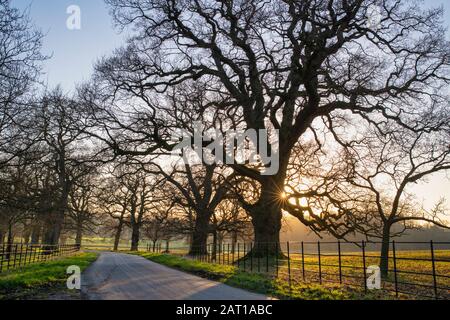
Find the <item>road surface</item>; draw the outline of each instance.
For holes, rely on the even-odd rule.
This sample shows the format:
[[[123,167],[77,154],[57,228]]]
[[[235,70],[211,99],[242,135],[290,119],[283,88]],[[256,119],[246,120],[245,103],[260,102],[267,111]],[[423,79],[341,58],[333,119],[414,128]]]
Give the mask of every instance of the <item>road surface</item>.
[[[82,298],[92,300],[268,300],[266,296],[252,293],[182,272],[160,265],[138,256],[114,253],[101,253],[100,257],[82,274]]]

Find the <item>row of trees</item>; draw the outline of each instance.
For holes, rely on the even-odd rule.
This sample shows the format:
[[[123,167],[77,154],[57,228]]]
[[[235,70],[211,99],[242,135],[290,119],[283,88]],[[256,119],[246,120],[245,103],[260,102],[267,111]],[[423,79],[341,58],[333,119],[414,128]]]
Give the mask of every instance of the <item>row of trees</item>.
[[[66,96],[60,88],[42,91],[42,87],[38,80],[40,75],[40,65],[48,58],[40,53],[43,36],[31,23],[27,15],[11,7],[9,1],[1,1],[1,8],[1,92],[2,96],[1,105],[1,155],[0,176],[1,182],[0,241],[11,245],[16,235],[26,242],[54,245],[68,236],[74,236],[76,243],[81,244],[83,234],[113,233],[116,250],[126,227],[131,231],[131,250],[137,250],[142,232],[145,238],[152,240],[155,247],[157,241],[184,236],[190,237],[195,224],[195,216],[191,210],[202,210],[203,203],[186,205],[186,201],[194,199],[186,196],[185,190],[192,181],[201,179],[201,168],[189,168],[178,172],[176,177],[149,171],[128,162],[114,160],[106,150],[87,132],[89,111],[80,98]],[[221,211],[214,212],[224,196],[220,194],[206,216],[208,233],[220,238],[227,233],[235,237],[247,227],[247,221],[240,211],[237,215],[235,205],[225,206]],[[215,188],[216,181],[209,175],[203,186],[199,184],[194,192],[198,195],[202,188]]]
[[[67,97],[58,90],[43,94],[39,100],[30,98],[39,63],[45,58],[39,52],[41,36],[18,11],[10,8],[9,1],[0,0],[7,18],[2,36],[10,38],[8,31],[27,44],[11,61],[1,65],[2,115],[6,125],[1,127],[2,218],[9,227],[26,217],[42,227],[45,243],[57,243],[64,228],[75,226],[78,242],[84,230],[92,228],[91,215],[110,216],[117,245],[125,225],[131,229],[132,248],[136,250],[143,231],[149,239],[190,235],[192,254],[204,254],[209,236],[216,240],[225,231],[235,240],[240,235],[254,235],[254,256],[275,255],[273,243],[279,241],[283,214],[292,215],[319,235],[325,233],[344,239],[357,234],[382,241],[381,264],[384,274],[388,269],[389,239],[424,223],[448,228],[444,200],[430,210],[423,209],[410,187],[435,173],[450,170],[450,112],[448,96],[450,49],[441,20],[443,8],[425,9],[414,3],[398,0],[229,1],[107,0],[114,22],[131,33],[126,45],[96,64],[92,80],[82,85],[72,97]],[[228,163],[191,164],[184,156],[174,156],[177,130],[194,133],[196,121],[204,125],[203,133],[212,128],[224,136],[228,131],[264,130],[269,136],[268,151],[278,159],[278,171],[271,175],[264,174],[270,164]],[[14,83],[18,75],[29,79],[29,85],[12,97],[7,91],[19,88]],[[380,20],[376,27],[368,22],[374,5],[379,8]],[[207,145],[198,146],[208,153]]]

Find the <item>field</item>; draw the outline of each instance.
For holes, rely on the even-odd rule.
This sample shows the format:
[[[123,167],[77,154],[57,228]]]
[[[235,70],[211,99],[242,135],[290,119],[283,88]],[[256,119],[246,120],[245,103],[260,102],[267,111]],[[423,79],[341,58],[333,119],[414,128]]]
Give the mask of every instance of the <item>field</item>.
[[[373,291],[366,287],[366,280],[371,274],[366,271],[369,266],[378,267],[380,260],[378,251],[357,252],[343,251],[340,255],[331,250],[319,253],[311,250],[301,254],[301,250],[290,249],[289,254],[285,248],[281,248],[285,258],[271,259],[248,256],[244,259],[244,251],[233,251],[225,247],[217,255],[214,262],[211,255],[195,258],[204,262],[232,266],[253,274],[263,274],[277,280],[286,285],[291,284],[291,289],[296,286],[309,285],[320,285],[331,290],[344,288],[348,291],[369,296],[376,296],[380,298],[389,298],[450,299],[450,250],[435,250],[433,260],[428,250],[397,250],[394,255],[391,251],[389,259],[389,276],[381,281],[382,290]],[[170,248],[170,255],[186,256],[187,248]]]
[[[389,276],[382,281],[382,288],[392,294],[397,292],[400,297],[404,295],[409,296],[416,295],[420,298],[435,298],[434,283],[436,278],[436,294],[441,298],[450,299],[450,251],[435,251],[435,275],[433,275],[433,264],[427,251],[401,251],[396,253],[395,266],[393,255],[390,255],[389,264]],[[362,253],[354,252],[341,254],[341,267],[339,272],[339,257],[325,254],[321,255],[320,268],[318,256],[305,256],[303,261],[301,255],[295,254],[290,257],[291,280],[297,281],[327,284],[332,283],[337,283],[365,289],[364,283],[369,274],[364,275],[364,267],[379,265],[380,259],[377,252],[366,252],[364,263]],[[288,261],[283,259],[280,263],[284,278],[288,277]]]
[[[62,257],[51,261],[41,262],[5,272],[0,274],[0,300],[5,299],[44,299],[55,298],[60,299],[70,295],[71,299],[76,298],[80,299],[79,292],[70,292],[65,288],[67,277],[66,271],[69,266],[75,265],[78,266],[83,270],[98,258],[96,253],[84,253],[80,252],[67,257]]]
[[[353,293],[342,288],[331,288],[313,284],[298,284],[289,289],[284,281],[269,276],[263,273],[257,273],[245,272],[236,266],[230,265],[222,265],[187,259],[179,256],[154,253],[138,252],[134,253],[152,261],[206,278],[224,283],[228,285],[245,289],[254,292],[265,294],[275,298],[284,299],[325,300],[335,300],[354,299],[361,298],[356,291]]]

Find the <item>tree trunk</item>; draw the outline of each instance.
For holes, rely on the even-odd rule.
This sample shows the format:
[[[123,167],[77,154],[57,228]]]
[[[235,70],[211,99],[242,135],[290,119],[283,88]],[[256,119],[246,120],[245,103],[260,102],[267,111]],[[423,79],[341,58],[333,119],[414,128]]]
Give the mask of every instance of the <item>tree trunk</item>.
[[[380,257],[380,267],[381,275],[384,279],[388,277],[389,263],[389,258],[390,236],[390,225],[386,224],[383,229],[382,242]]]
[[[8,228],[8,235],[7,240],[6,253],[5,260],[10,260],[10,258],[12,251],[14,238],[12,230],[12,225],[9,225]]]
[[[123,220],[121,219],[120,218],[118,226],[116,230],[114,242],[114,246],[113,250],[116,251],[118,251],[119,247],[119,244],[123,227]]]
[[[41,226],[38,224],[37,224],[33,226],[33,229],[31,235],[31,244],[34,245],[39,243],[41,235]]]
[[[209,231],[209,223],[212,213],[208,212],[200,212],[202,213],[197,213],[197,217],[195,223],[194,231],[192,237],[192,242],[190,250],[189,255],[195,256],[200,255],[207,255],[207,242]]]
[[[152,251],[153,253],[157,251],[156,250],[157,240],[153,240],[152,243],[153,243],[152,247]]]
[[[61,194],[58,200],[58,204],[57,208],[47,219],[47,226],[46,231],[44,237],[44,244],[48,245],[43,249],[48,252],[50,249],[51,253],[56,248],[59,243],[60,238],[64,223],[65,214],[66,212],[71,184],[66,177],[64,157],[62,155],[59,161],[60,170],[60,174],[59,181],[61,189]]]
[[[218,240],[217,232],[215,229],[213,233],[213,237],[212,254],[212,260],[215,261],[216,261],[217,256],[217,252]]]
[[[166,240],[166,248],[164,253],[168,253],[166,254],[170,253],[170,241],[168,240]]]
[[[252,206],[248,210],[252,219],[252,221],[254,232],[254,244],[252,252],[254,257],[262,257],[267,255],[271,256],[280,255],[278,251],[280,239],[283,200],[281,196],[284,189],[284,184],[285,178],[283,166],[280,164],[280,174],[269,177],[264,181],[261,182],[261,194],[257,203]]]
[[[30,229],[31,226],[27,226],[26,229],[23,234],[24,244],[27,245],[30,243],[31,230]]]
[[[237,232],[235,231],[233,231],[232,234],[232,246],[231,251],[233,255],[235,252],[238,236]]]
[[[59,243],[62,230],[64,222],[65,210],[63,206],[60,210],[51,215],[47,218],[45,231],[43,239],[44,248],[43,249],[45,253],[49,254],[53,252],[57,247]]]
[[[82,233],[83,229],[81,224],[78,224],[77,227],[76,232],[76,236],[75,243],[79,246],[81,246],[82,242]]]
[[[281,219],[282,217],[281,208],[279,204],[265,197],[260,199],[259,203],[251,210],[252,222],[255,235],[253,251],[252,253],[254,257],[262,257],[268,254],[271,256],[278,254],[278,245],[280,241]]]
[[[62,228],[62,219],[57,218],[53,221],[49,224],[48,224],[45,232],[43,241],[45,245],[48,245],[49,247],[53,247],[57,245],[59,242],[60,237]]]
[[[136,223],[132,225],[131,245],[131,251],[138,251],[140,234],[140,228],[139,224],[136,224]]]

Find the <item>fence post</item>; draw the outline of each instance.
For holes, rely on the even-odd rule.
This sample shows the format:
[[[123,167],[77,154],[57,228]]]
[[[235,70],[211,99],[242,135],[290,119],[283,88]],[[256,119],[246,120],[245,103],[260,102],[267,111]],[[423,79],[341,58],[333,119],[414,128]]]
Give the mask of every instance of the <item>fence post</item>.
[[[398,290],[398,282],[397,273],[397,269],[396,252],[395,241],[394,239],[392,243],[393,249],[393,254],[394,272],[394,276],[395,288],[396,296],[397,298],[399,293]]]
[[[13,268],[17,267],[16,266],[17,255],[18,245],[18,244],[17,244],[13,247],[15,247],[14,251],[14,255]]]
[[[258,251],[259,253],[257,259],[258,257],[258,273],[261,272],[261,255],[260,255],[262,250],[261,249],[261,243],[258,243]]]
[[[5,249],[5,245],[6,244],[2,243],[2,248],[0,260],[0,273],[2,272],[3,268],[4,259],[5,251],[4,253]]]
[[[28,244],[24,245],[26,246],[25,254],[24,265],[28,264],[27,263],[28,253]]]
[[[20,246],[19,257],[19,268],[22,264],[22,255],[23,249],[23,245],[21,242]]]
[[[221,246],[218,242],[216,245],[216,254],[218,262],[218,264],[221,264]]]
[[[437,277],[435,264],[434,245],[432,239],[430,242],[431,257],[432,259],[433,284],[434,292],[435,299],[438,299],[437,282]]]
[[[234,264],[235,260],[235,254],[236,244],[233,240],[232,247],[232,264]]]
[[[225,253],[226,249],[226,246],[224,242],[222,245],[223,247],[223,249],[222,256],[223,254],[222,259],[222,264],[226,265],[225,264],[225,257],[226,251]]]
[[[253,262],[254,246],[254,242],[251,242],[250,245],[250,271],[253,272]]]
[[[33,263],[37,261],[36,260],[37,248],[33,246],[32,245],[33,260],[32,259]],[[34,252],[33,254],[33,250],[34,248]]]
[[[339,279],[341,285],[342,283],[342,269],[341,252],[341,244],[339,240],[338,242],[338,251],[339,267]]]
[[[306,279],[305,274],[305,262],[304,258],[305,260],[304,249],[304,243],[302,240],[301,244],[302,256],[302,271],[303,281],[307,280]]]
[[[364,288],[366,294],[367,292],[367,275],[366,264],[365,247],[365,242],[363,239],[362,244],[362,248],[363,260],[363,264],[364,282]]]
[[[276,272],[277,278],[279,273],[278,264],[279,248],[279,244],[277,241],[275,244],[276,248],[275,249],[275,256],[276,268]]]
[[[217,256],[216,248],[213,243],[210,243],[209,246],[209,259],[210,263],[216,263],[216,254]]]
[[[287,243],[288,262],[288,274],[289,286],[290,291],[291,289],[291,272],[290,255],[290,251],[289,240]]]
[[[321,258],[321,254],[320,241],[318,241],[318,254],[319,270],[319,283],[322,284],[322,273]]]
[[[6,250],[8,250],[7,255],[7,259],[8,257],[7,262],[8,260],[7,265],[7,270],[11,269],[10,268],[10,265],[12,250],[13,245],[8,244],[6,247]]]
[[[238,269],[240,268],[240,244],[238,241],[237,246],[237,255]]]
[[[244,240],[244,249],[243,247],[244,253],[243,257],[244,259],[244,272],[247,268],[247,244]]]

